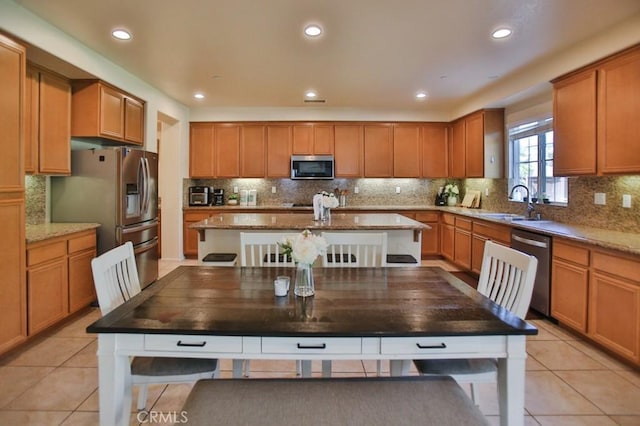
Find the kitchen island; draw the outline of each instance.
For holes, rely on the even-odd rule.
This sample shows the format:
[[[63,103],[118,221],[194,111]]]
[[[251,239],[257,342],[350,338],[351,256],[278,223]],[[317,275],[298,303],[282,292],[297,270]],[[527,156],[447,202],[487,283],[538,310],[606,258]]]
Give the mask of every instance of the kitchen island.
[[[429,226],[398,214],[388,213],[364,213],[360,214],[332,212],[330,219],[326,221],[315,221],[312,214],[268,213],[222,213],[213,215],[206,219],[189,226],[199,231],[198,258],[201,262],[208,253],[240,253],[240,232],[278,232],[295,234],[306,229],[318,234],[324,231],[373,232],[386,232],[388,236],[388,254],[396,254],[411,255],[419,264],[421,251],[422,230],[429,229]],[[398,264],[403,266],[407,264]]]

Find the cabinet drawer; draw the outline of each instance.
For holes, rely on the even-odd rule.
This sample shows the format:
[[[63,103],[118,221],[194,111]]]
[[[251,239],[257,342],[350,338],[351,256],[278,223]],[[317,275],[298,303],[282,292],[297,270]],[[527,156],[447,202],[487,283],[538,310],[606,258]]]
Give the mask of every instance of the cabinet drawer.
[[[462,337],[418,337],[396,338],[381,338],[381,354],[434,355],[441,353],[446,356],[458,353],[470,354],[477,353],[481,353],[487,356],[497,356],[506,353],[506,337],[502,336],[489,336],[481,337],[466,336]]]
[[[443,213],[441,217],[442,221],[442,223],[450,225],[455,225],[455,216],[451,214],[445,213]]]
[[[68,241],[68,252],[69,254],[96,247],[96,235],[94,231],[93,233],[73,238]]]
[[[280,337],[266,338],[262,338],[262,353],[283,354],[293,354],[297,353],[302,354],[357,354],[362,353],[362,338],[341,338],[337,337],[329,338],[304,338],[306,337],[297,338],[293,337],[289,338],[278,338]]]
[[[637,282],[640,281],[640,259],[635,259],[622,257],[602,252],[594,251],[592,255],[592,260],[594,269],[601,271],[633,281]]]
[[[237,353],[241,353],[243,348],[242,337],[234,336],[215,336],[193,335],[188,336],[180,335],[145,335],[144,342],[144,348],[148,350],[176,352],[194,352]]]
[[[62,240],[54,243],[27,249],[27,266],[31,266],[54,259],[61,257],[66,256],[67,252],[66,241]]]
[[[583,247],[554,240],[553,247],[553,257],[559,258],[581,265],[585,266],[589,266],[589,249]]]
[[[511,236],[511,227],[497,225],[481,222],[473,221],[473,233],[481,235],[489,239],[501,242],[509,245]]]
[[[434,211],[430,211],[428,212],[417,212],[416,215],[416,220],[422,222],[436,222],[438,221],[439,213]]]
[[[471,231],[472,229],[472,221],[469,219],[462,218],[460,217],[456,217],[455,220],[455,224],[456,228]]]

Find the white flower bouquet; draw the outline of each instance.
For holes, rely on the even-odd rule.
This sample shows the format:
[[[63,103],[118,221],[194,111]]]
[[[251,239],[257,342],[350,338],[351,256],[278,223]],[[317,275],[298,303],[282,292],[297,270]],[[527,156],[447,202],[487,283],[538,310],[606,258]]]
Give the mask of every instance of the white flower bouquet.
[[[339,206],[339,201],[337,197],[332,193],[324,192],[323,190],[322,195],[322,206],[325,208],[335,208]]]
[[[444,189],[444,194],[448,197],[456,197],[456,199],[459,195],[459,189],[457,185],[458,184],[447,184]]]
[[[301,263],[309,265],[313,264],[317,257],[326,252],[327,246],[327,242],[323,237],[312,234],[309,230],[305,230],[299,234],[284,237],[278,244],[281,248],[284,255],[290,256],[297,263]]]

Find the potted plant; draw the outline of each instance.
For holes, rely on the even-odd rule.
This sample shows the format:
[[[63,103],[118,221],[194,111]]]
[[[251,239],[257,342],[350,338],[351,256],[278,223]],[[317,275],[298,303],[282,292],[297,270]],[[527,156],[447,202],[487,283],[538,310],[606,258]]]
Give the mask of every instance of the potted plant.
[[[228,205],[237,205],[239,201],[238,200],[238,194],[234,194],[236,193],[229,195],[228,200]]]
[[[459,189],[457,184],[453,183],[450,183],[445,185],[444,191],[444,195],[446,196],[448,206],[454,206],[457,204],[457,200],[459,195]]]
[[[550,200],[547,194],[545,193],[543,193],[542,196],[542,200],[544,204],[550,204]]]

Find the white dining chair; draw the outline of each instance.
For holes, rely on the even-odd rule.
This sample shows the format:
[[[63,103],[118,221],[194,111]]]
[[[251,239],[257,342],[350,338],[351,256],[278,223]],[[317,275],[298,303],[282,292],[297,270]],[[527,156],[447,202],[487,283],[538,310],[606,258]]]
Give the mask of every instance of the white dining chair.
[[[323,267],[382,267],[386,266],[387,252],[387,233],[369,233],[365,232],[361,233],[351,232],[323,232],[322,235],[325,239],[328,245],[326,251],[323,255]]]
[[[363,233],[341,232],[323,232],[322,235],[327,243],[327,249],[323,256],[323,267],[331,267],[335,268],[340,267],[385,267],[387,256],[387,233]],[[327,377],[331,376],[332,360],[322,361],[323,376]],[[377,375],[381,376],[381,362],[379,359],[376,365]]]
[[[132,242],[125,243],[93,259],[91,263],[93,277],[101,313],[105,315],[136,295],[141,291]],[[134,357],[131,362],[131,374],[132,384],[139,386],[137,409],[141,410],[145,409],[147,394],[147,386],[151,384],[186,383],[194,382],[200,379],[219,377],[219,364],[217,359],[181,358],[151,357]]]
[[[477,290],[482,294],[524,320],[529,308],[538,264],[538,258],[488,240],[485,242],[483,260]],[[472,400],[477,404],[479,395],[475,383],[497,383],[497,359],[427,359],[413,361],[420,375],[450,375],[460,383],[471,383]]]
[[[278,243],[282,242],[284,237],[292,235],[291,233],[249,232],[240,232],[241,257],[241,267],[295,267],[295,263],[291,257],[284,254]],[[234,370],[240,369],[245,377],[249,377],[250,371],[250,360],[233,360]],[[296,366],[297,374],[300,375],[302,370],[301,361],[296,361]]]

